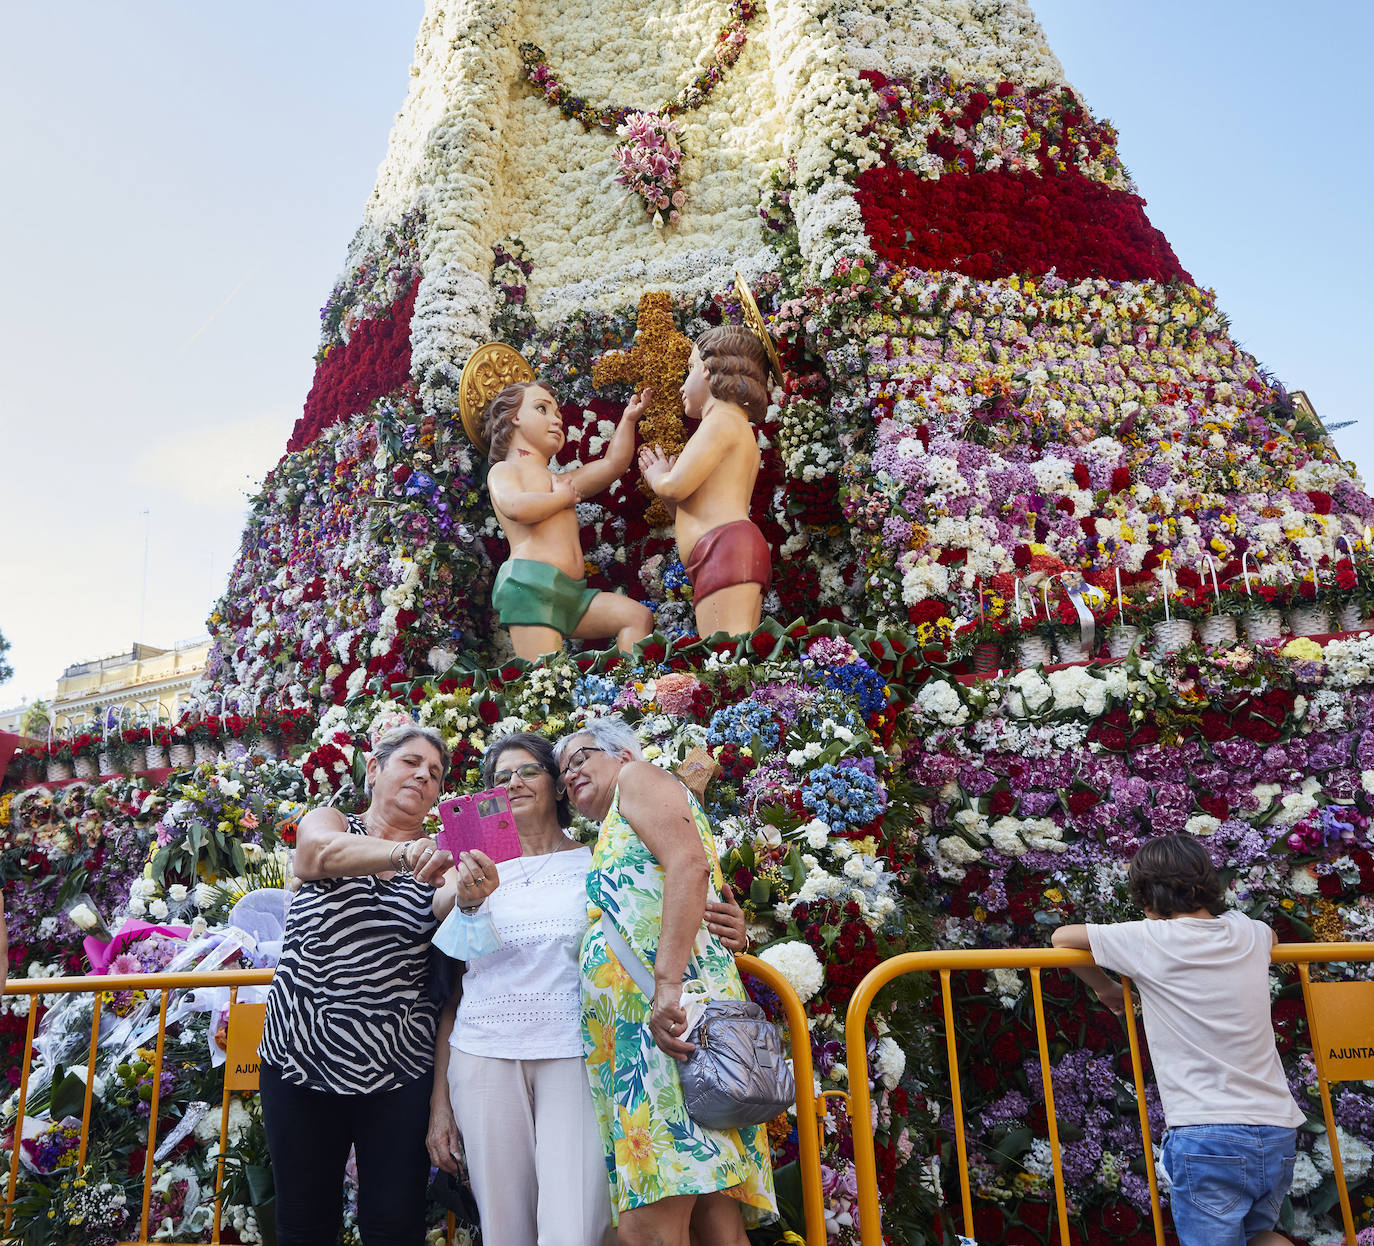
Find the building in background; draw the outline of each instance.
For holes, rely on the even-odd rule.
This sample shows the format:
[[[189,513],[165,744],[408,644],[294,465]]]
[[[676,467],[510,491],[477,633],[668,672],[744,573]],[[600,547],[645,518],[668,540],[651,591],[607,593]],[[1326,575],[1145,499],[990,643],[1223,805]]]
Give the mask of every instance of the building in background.
[[[145,714],[156,712],[168,718],[174,717],[180,703],[204,670],[209,648],[208,636],[177,643],[169,650],[135,642],[130,650],[69,666],[59,679],[52,703],[55,731],[66,734],[74,729],[100,721],[105,711],[127,707],[130,713]]]

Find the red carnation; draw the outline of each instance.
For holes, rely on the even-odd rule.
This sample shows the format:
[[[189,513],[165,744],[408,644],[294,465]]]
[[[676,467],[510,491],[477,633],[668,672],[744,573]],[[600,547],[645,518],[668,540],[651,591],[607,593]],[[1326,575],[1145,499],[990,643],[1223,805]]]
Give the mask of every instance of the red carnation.
[[[1307,496],[1312,505],[1314,512],[1321,515],[1330,514],[1332,509],[1332,497],[1325,492],[1317,490],[1308,490]]]
[[[479,709],[479,715],[483,723],[489,726],[495,724],[501,715],[499,709],[494,701],[488,699],[481,702]]]
[[[1111,481],[1111,488],[1113,492],[1126,492],[1130,487],[1131,483],[1129,470],[1123,466],[1119,466],[1113,470]]]
[[[1080,488],[1085,490],[1089,488],[1090,484],[1090,477],[1086,465],[1080,462],[1074,465],[1072,474],[1076,483]]]

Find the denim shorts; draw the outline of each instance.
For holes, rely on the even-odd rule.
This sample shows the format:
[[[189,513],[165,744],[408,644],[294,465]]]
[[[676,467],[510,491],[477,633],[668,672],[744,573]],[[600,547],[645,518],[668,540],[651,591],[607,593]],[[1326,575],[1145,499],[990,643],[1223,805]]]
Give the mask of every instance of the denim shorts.
[[[1248,1239],[1262,1232],[1273,1230],[1292,1179],[1295,1159],[1296,1130],[1290,1127],[1204,1124],[1168,1129],[1162,1150],[1162,1162],[1170,1182],[1170,1207],[1180,1246],[1244,1246]]]

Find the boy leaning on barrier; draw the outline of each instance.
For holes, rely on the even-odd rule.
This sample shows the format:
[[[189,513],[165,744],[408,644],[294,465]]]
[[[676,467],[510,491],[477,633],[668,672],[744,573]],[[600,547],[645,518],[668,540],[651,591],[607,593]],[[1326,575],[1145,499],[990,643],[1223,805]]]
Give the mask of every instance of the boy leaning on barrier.
[[[1097,965],[1072,969],[1112,1012],[1123,1013],[1123,990],[1102,969],[1129,976],[1140,996],[1144,1024],[1167,1127],[1161,1158],[1171,1186],[1170,1205],[1180,1246],[1279,1246],[1290,1241],[1273,1230],[1293,1176],[1296,1130],[1306,1118],[1291,1096],[1276,1048],[1270,1013],[1269,966],[1275,935],[1267,925],[1223,906],[1221,883],[1204,848],[1190,836],[1169,835],[1146,841],[1130,861],[1128,888],[1148,920],[1102,925],[1065,925],[1053,931],[1053,946],[1090,951]]]

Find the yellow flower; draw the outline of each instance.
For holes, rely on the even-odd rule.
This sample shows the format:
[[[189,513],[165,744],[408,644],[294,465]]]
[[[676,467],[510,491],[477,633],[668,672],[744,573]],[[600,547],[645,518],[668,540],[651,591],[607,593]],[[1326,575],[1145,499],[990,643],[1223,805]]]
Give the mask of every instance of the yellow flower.
[[[1056,887],[1052,887],[1044,891],[1043,895],[1045,899],[1054,904],[1060,904],[1063,900],[1063,895],[1061,890]]]
[[[587,1027],[592,1043],[592,1049],[585,1059],[587,1066],[594,1067],[613,1062],[615,1049],[615,1023],[603,1024],[598,1018],[590,1017],[587,1022]]]
[[[590,980],[595,987],[603,990],[610,989],[619,995],[623,986],[631,981],[621,965],[611,956],[605,961],[596,967],[590,975]]]
[[[618,1111],[622,1136],[616,1139],[614,1145],[616,1165],[629,1179],[631,1186],[637,1185],[636,1177],[651,1176],[656,1168],[656,1150],[650,1122],[650,1103],[646,1098],[633,1112],[629,1112],[622,1106],[618,1106]]]
[[[1282,651],[1282,656],[1300,660],[1320,660],[1322,656],[1322,649],[1316,642],[1307,637],[1299,637],[1290,641]]]

